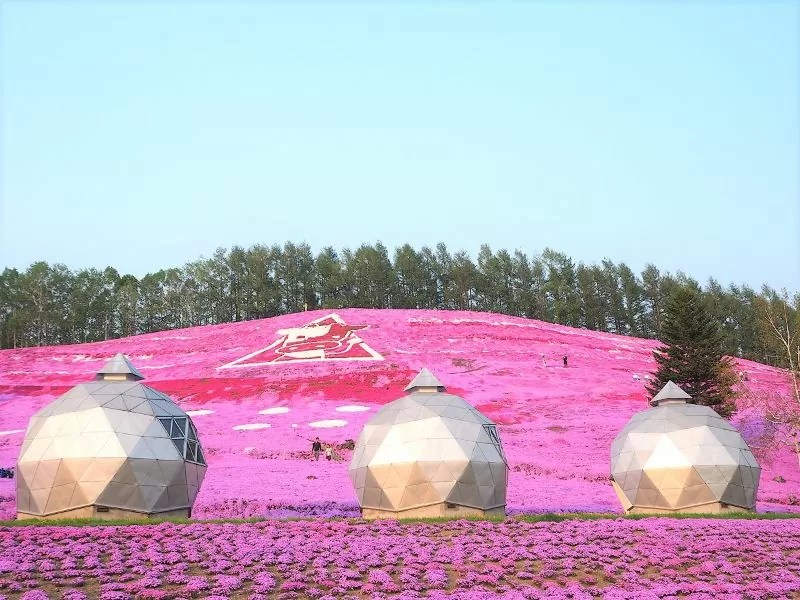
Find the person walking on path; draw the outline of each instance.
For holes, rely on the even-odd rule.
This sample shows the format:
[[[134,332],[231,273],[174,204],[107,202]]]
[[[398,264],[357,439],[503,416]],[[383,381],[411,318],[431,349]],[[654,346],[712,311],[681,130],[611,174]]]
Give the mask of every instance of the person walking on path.
[[[320,441],[319,437],[317,437],[312,444],[312,449],[314,460],[318,461],[320,454],[322,450],[322,445]]]

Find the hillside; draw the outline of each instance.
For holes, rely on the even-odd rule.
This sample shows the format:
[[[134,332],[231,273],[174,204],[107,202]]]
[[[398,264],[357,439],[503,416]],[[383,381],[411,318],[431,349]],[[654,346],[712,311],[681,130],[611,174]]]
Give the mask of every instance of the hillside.
[[[199,517],[301,514],[355,514],[355,497],[347,476],[348,452],[342,461],[312,463],[308,458],[309,439],[319,434],[324,442],[339,443],[356,438],[363,424],[381,405],[403,395],[403,388],[423,365],[429,367],[452,392],[462,396],[498,423],[511,468],[508,502],[512,511],[585,510],[618,511],[620,506],[608,481],[610,443],[633,413],[646,407],[645,374],[655,368],[651,353],[658,342],[584,330],[494,314],[466,312],[343,309],[333,318],[330,311],[308,312],[261,320],[162,332],[99,343],[0,351],[0,466],[14,465],[29,417],[74,384],[91,379],[100,366],[116,352],[125,352],[146,378],[145,383],[169,394],[193,415],[210,463],[194,514]],[[790,510],[800,492],[800,478],[794,457],[785,451],[763,466],[759,510]],[[786,385],[782,371],[749,361],[737,361],[755,389],[779,389]],[[13,481],[0,478],[0,519],[14,516]]]

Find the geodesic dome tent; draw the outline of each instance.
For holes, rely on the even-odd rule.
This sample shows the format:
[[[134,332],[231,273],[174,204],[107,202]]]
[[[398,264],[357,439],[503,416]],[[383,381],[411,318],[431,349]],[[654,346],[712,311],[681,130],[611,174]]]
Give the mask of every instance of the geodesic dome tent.
[[[407,387],[409,395],[383,406],[364,427],[356,443],[349,471],[364,518],[391,518],[417,516],[505,514],[507,475],[507,465],[495,424],[460,397],[445,393],[445,388],[427,369],[423,369]]]
[[[139,382],[143,377],[123,354],[118,354],[96,375],[96,381],[76,386],[31,417],[17,464],[17,518],[145,518],[150,515],[189,516],[207,467],[202,447],[191,419],[167,396]]]
[[[671,381],[650,401],[654,408],[635,414],[614,440],[611,451],[612,484],[626,513],[698,512],[711,513],[755,510],[756,498],[761,470],[757,461],[739,432],[727,421],[709,407],[686,403],[691,397]]]

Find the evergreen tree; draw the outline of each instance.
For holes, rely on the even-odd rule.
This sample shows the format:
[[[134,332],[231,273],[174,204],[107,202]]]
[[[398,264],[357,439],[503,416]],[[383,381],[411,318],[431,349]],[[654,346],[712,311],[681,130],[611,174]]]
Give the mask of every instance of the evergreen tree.
[[[701,296],[689,288],[678,288],[669,299],[664,316],[661,339],[664,344],[653,353],[659,367],[647,389],[654,396],[670,379],[692,396],[694,403],[709,406],[723,416],[730,416],[735,409],[731,385],[732,363],[722,353],[723,336],[717,323],[710,314]]]

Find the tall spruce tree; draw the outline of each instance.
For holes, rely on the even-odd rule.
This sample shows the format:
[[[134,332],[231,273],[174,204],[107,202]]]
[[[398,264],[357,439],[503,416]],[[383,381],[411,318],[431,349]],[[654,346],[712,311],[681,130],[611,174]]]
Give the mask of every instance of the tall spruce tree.
[[[694,403],[709,406],[724,417],[730,416],[735,411],[734,394],[732,387],[733,366],[729,359],[723,355],[723,337],[718,324],[709,313],[700,295],[691,289],[679,288],[672,295],[667,304],[662,326],[661,341],[665,344],[653,353],[659,367],[647,389],[654,396],[670,379],[692,396]]]

